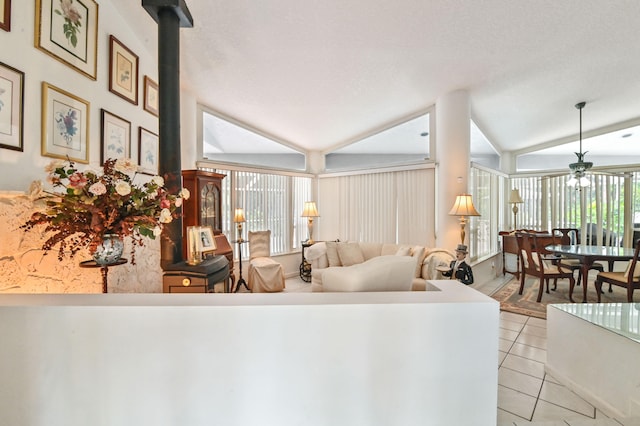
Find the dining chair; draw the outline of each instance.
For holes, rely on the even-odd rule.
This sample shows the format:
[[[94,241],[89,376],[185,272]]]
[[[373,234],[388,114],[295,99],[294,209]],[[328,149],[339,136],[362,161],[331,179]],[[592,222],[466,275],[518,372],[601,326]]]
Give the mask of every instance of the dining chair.
[[[564,269],[558,265],[555,265],[550,261],[543,258],[543,254],[540,249],[549,239],[538,241],[539,235],[532,233],[516,233],[516,239],[520,248],[522,261],[521,270],[522,270],[519,294],[522,295],[524,289],[525,275],[530,275],[539,278],[539,289],[537,298],[537,302],[541,302],[545,281],[546,283],[546,293],[549,293],[549,280],[554,278],[554,283],[559,279],[568,279],[570,284],[569,293],[569,300],[573,302],[572,296],[575,283],[573,271]]]
[[[638,260],[640,252],[640,239],[636,242],[634,256],[629,262],[625,272],[600,272],[596,278],[595,284],[597,296],[597,302],[600,303],[601,301],[602,283],[605,282],[614,285],[627,288],[627,303],[633,303],[633,291],[636,289],[640,289],[640,265],[638,265]]]
[[[580,238],[578,228],[552,228],[552,234],[554,237],[554,244],[567,245],[580,245]],[[579,259],[571,258],[564,256],[557,257],[556,263],[563,268],[569,269],[573,272],[578,271],[577,284],[579,286],[582,279],[582,271],[583,265]],[[603,272],[604,268],[600,263],[593,263],[589,269]]]

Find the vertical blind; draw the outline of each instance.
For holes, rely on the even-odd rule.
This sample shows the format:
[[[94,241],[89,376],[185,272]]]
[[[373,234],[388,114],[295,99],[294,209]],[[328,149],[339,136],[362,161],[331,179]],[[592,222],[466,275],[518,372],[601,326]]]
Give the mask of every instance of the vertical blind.
[[[319,206],[332,205],[332,217],[323,217],[323,226],[328,226],[338,239],[355,241],[418,244],[433,246],[435,241],[435,222],[433,204],[435,197],[435,169],[418,169],[412,170],[359,174],[345,176],[325,177],[319,178]]]
[[[499,251],[499,241],[497,237],[500,225],[502,222],[500,203],[501,199],[500,194],[504,193],[504,188],[508,177],[494,172],[476,167],[471,167],[470,174],[470,192],[473,198],[474,205],[480,216],[470,218],[469,227],[469,243],[470,259],[475,260],[489,256]]]
[[[223,231],[231,240],[235,240],[235,226],[232,212],[233,208],[243,208],[245,213],[244,235],[246,239],[249,231],[271,230],[271,254],[281,254],[300,248],[300,242],[306,234],[306,219],[300,217],[304,202],[311,200],[311,178],[296,176],[234,170],[218,170],[216,172],[228,175],[223,181],[223,197],[222,201],[223,217]],[[242,252],[245,257],[249,255],[248,248]]]
[[[570,227],[580,229],[581,243],[589,245],[622,245],[631,247],[634,225],[640,213],[640,203],[637,199],[640,195],[640,182],[637,176],[588,174],[589,186],[578,188],[567,185],[568,176],[561,176],[545,178],[533,177],[513,178],[511,182],[513,188],[518,188],[525,203],[520,205],[518,216],[519,228],[526,228],[548,230],[559,227]]]

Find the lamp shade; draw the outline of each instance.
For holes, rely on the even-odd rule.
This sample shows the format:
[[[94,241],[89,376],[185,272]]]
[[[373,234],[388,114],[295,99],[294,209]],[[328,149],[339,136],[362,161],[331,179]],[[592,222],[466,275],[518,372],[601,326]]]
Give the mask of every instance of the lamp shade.
[[[306,201],[304,205],[303,211],[301,217],[319,217],[318,211],[315,202],[311,201]]]
[[[509,198],[508,203],[513,204],[518,204],[523,203],[523,199],[521,197],[518,189],[512,189]]]
[[[241,223],[246,222],[245,215],[244,217],[244,212],[243,208],[236,208],[235,211],[235,213],[233,221],[235,223]]]
[[[448,215],[459,216],[480,216],[480,214],[473,205],[472,198],[470,194],[463,194],[457,196],[454,205],[450,211]]]

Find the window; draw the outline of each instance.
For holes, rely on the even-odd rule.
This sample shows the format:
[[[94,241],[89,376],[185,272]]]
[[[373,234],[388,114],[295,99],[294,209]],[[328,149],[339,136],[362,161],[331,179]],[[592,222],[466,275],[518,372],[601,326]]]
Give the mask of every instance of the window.
[[[501,206],[502,195],[508,178],[500,173],[482,168],[473,164],[470,171],[470,192],[473,197],[473,203],[480,216],[471,218],[469,225],[469,248],[471,260],[479,260],[499,252],[499,244],[498,234],[500,226],[503,221]]]
[[[587,174],[591,185],[581,188],[570,187],[567,183],[569,176],[558,176],[549,178],[533,177],[513,178],[511,183],[514,188],[518,188],[524,201],[519,207],[518,219],[519,227],[546,230],[558,227],[574,227],[581,230],[582,242],[589,245],[623,245],[631,247],[632,243],[624,244],[630,240],[634,241],[640,236],[640,232],[633,234],[640,215],[640,179],[636,175],[617,176],[594,174]]]
[[[300,248],[300,242],[306,238],[306,219],[301,217],[304,202],[311,200],[311,178],[273,173],[248,171],[215,169],[219,173],[228,175],[222,182],[223,233],[229,237],[230,241],[236,239],[236,226],[233,222],[233,212],[236,207],[244,208],[246,221],[243,228],[244,239],[249,231],[271,230],[271,255],[287,253]],[[248,249],[245,255],[249,256]]]

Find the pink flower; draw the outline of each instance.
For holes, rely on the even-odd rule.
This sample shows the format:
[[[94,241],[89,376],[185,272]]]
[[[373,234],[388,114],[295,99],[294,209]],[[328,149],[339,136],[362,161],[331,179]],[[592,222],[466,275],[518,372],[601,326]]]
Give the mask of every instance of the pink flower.
[[[87,184],[87,180],[83,173],[77,172],[69,176],[69,186],[73,188],[82,188]]]
[[[160,207],[163,209],[168,209],[171,207],[171,203],[170,200],[166,199],[162,199],[160,203]]]
[[[94,195],[97,196],[102,195],[106,193],[106,186],[101,182],[96,182],[89,187],[89,192]]]
[[[72,0],[61,0],[61,7],[63,11],[64,16],[70,21],[75,24],[77,24],[80,22],[81,16],[77,10],[72,4]]]

